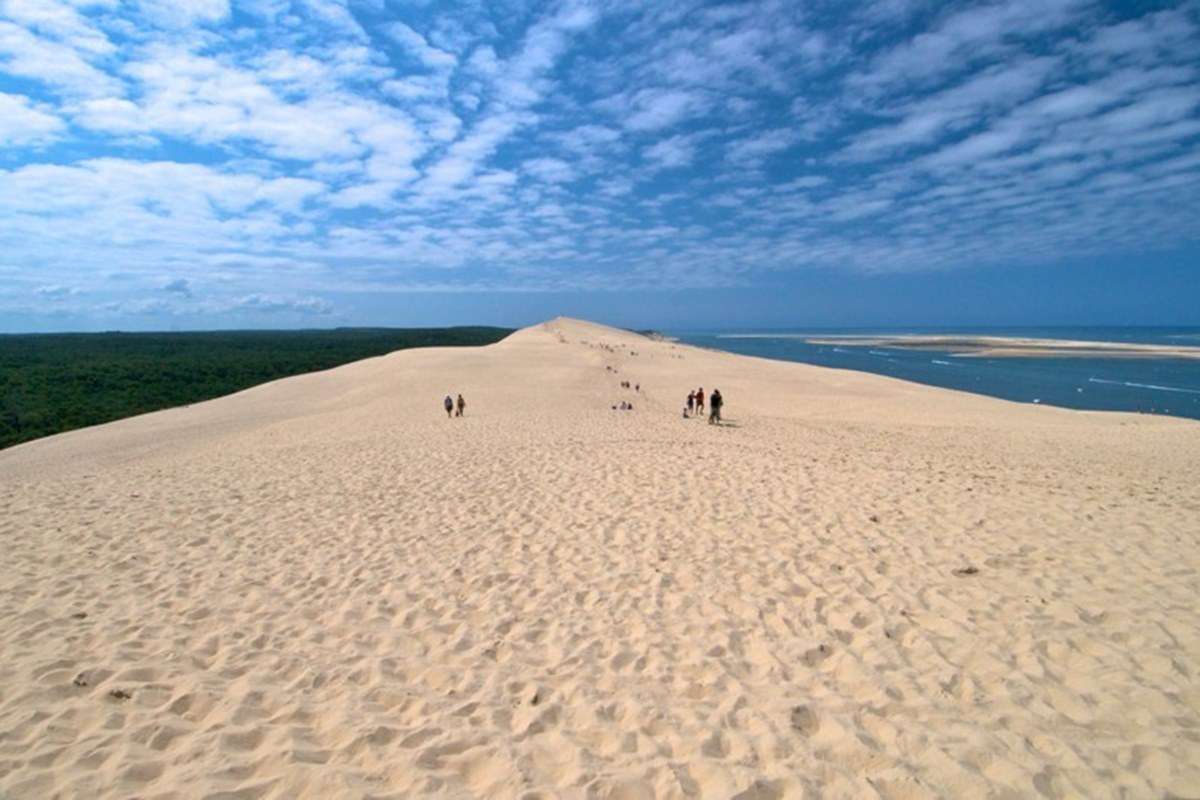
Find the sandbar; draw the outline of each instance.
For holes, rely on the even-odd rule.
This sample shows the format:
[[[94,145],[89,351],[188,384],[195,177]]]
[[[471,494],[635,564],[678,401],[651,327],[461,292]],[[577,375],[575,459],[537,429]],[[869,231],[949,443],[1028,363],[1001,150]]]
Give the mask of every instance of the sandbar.
[[[1106,342],[1010,337],[986,337],[911,335],[863,336],[805,337],[806,343],[819,345],[888,347],[902,349],[943,351],[966,357],[1050,357],[1155,359],[1164,358],[1200,359],[1200,347],[1117,342]]]

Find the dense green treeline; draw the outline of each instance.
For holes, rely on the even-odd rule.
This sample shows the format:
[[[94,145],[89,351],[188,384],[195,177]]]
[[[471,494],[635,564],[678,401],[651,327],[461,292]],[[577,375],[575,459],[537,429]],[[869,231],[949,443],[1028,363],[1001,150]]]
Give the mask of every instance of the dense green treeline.
[[[349,362],[411,347],[484,345],[499,341],[512,331],[487,326],[432,329],[338,329],[334,330],[0,335],[0,448],[48,435],[139,414],[214,398],[282,377],[326,369]]]

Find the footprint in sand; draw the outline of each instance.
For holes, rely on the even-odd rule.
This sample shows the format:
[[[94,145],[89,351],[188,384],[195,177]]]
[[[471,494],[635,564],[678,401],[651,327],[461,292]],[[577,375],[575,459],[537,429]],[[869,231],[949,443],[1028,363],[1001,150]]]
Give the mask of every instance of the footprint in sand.
[[[807,737],[811,736],[816,733],[820,726],[819,720],[814,712],[808,706],[800,705],[792,708],[790,715],[790,723],[793,730]]]
[[[808,667],[813,667],[830,657],[832,653],[830,648],[826,644],[822,644],[817,647],[809,650],[803,655],[803,660]]]

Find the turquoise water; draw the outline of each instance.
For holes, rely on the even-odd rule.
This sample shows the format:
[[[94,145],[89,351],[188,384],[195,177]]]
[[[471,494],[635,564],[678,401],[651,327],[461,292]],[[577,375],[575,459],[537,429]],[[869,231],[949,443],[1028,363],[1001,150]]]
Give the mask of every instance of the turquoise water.
[[[1200,420],[1200,361],[1174,358],[1151,359],[1031,357],[1009,358],[966,358],[947,352],[879,347],[812,345],[801,338],[847,335],[950,334],[1200,346],[1200,327],[1176,328],[1116,327],[1057,327],[1053,328],[897,329],[825,329],[678,331],[668,333],[686,343],[748,355],[874,373],[925,384],[977,393],[1019,402],[1036,403],[1080,409],[1128,411],[1172,415]],[[737,338],[750,332],[755,338]]]

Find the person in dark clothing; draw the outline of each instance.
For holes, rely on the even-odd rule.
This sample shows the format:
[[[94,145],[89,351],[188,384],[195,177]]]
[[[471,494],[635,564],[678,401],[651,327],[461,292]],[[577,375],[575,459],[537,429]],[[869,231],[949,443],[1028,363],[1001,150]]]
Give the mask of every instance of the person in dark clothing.
[[[691,416],[694,409],[695,401],[695,391],[690,391],[687,400],[686,408],[687,412],[686,416]]]
[[[721,411],[723,404],[723,398],[718,390],[714,388],[709,400],[710,409],[709,424],[719,424],[721,421]]]
[[[457,395],[457,405],[456,412],[455,416],[461,417],[464,415],[466,403],[461,393]]]
[[[701,386],[696,392],[696,411],[698,415],[702,415],[704,411],[705,398],[703,389]]]
[[[443,405],[446,412],[448,418],[451,418],[454,404],[452,399],[450,395],[447,395],[444,399]]]

